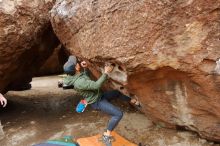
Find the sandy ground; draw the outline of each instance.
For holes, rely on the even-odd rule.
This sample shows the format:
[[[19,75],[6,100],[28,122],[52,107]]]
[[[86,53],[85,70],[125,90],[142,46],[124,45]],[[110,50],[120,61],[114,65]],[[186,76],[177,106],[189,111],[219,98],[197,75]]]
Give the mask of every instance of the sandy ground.
[[[75,92],[71,90],[63,90],[57,88],[57,80],[60,78],[56,76],[52,76],[52,77],[36,78],[32,81],[33,89],[28,91],[16,92],[8,92],[7,97],[10,101],[6,109],[0,109],[0,116],[4,132],[4,139],[0,140],[0,146],[28,146],[45,141],[49,139],[55,139],[67,135],[71,135],[77,138],[95,135],[104,131],[109,118],[106,114],[88,108],[83,114],[77,114],[74,110],[74,105],[77,103],[78,97],[74,96]],[[121,106],[120,107],[124,112],[124,117],[117,127],[115,131],[131,141],[137,144],[141,143],[144,146],[220,146],[219,144],[215,144],[200,138],[196,133],[185,131],[177,131],[175,130],[162,128],[157,125],[153,125],[151,121],[145,116],[134,109],[129,104],[117,102],[113,103]]]

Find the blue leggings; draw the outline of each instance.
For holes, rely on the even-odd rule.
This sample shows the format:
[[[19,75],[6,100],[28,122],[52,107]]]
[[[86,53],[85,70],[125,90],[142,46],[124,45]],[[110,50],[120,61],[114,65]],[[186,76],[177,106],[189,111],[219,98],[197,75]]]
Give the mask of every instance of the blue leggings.
[[[114,90],[110,91],[104,92],[100,100],[90,105],[94,109],[102,110],[101,111],[106,113],[112,116],[108,123],[107,130],[112,131],[117,125],[123,116],[123,112],[117,107],[113,105],[109,102],[110,100],[118,98],[125,101],[130,101],[131,99],[131,98],[127,96],[122,94],[122,93],[117,90]]]

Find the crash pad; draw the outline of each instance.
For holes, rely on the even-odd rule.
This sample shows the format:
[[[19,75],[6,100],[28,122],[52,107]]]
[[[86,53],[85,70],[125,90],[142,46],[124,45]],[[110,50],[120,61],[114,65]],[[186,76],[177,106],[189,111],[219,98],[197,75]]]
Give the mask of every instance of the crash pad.
[[[100,134],[97,135],[89,137],[81,138],[77,139],[77,143],[81,146],[104,146],[104,143],[103,145],[102,141],[99,140],[101,136]],[[115,140],[112,142],[112,146],[137,146],[137,145],[130,142],[115,132],[112,132],[112,136],[113,135]]]

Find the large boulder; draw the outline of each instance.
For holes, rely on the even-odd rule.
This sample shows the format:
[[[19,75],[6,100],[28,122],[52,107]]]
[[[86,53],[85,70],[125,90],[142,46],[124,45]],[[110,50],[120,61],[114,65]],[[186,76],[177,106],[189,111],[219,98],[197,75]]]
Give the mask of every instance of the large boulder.
[[[54,49],[58,44],[59,42],[57,38],[53,32],[49,19],[49,11],[52,7],[55,1],[51,0],[36,0],[32,1],[28,0],[22,0],[18,1],[16,0],[11,1],[5,0],[1,0],[0,3],[0,93],[12,88],[15,89],[22,89],[30,87],[23,84],[27,84],[30,82],[33,75],[52,53]]]
[[[126,90],[139,98],[142,103],[144,112],[156,123],[162,126],[173,128],[179,127],[192,130],[198,132],[201,136],[214,141],[220,141],[220,76],[215,72],[216,62],[220,55],[220,0],[183,0],[179,1],[173,0],[122,0],[58,0],[51,11],[51,19],[53,28],[56,34],[63,44],[69,49],[71,53],[88,60],[94,64],[94,68],[101,71],[100,67],[107,61],[113,62],[117,65],[111,76],[116,87],[122,90]]]

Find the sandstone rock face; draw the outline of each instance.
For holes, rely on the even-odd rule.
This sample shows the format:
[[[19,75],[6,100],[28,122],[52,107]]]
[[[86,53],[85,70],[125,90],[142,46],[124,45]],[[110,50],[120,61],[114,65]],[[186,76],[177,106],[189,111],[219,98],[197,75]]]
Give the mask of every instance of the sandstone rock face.
[[[53,50],[59,42],[52,30],[49,19],[48,15],[49,11],[52,7],[54,2],[50,0],[14,0],[10,1],[6,0],[1,0],[0,3],[0,92],[4,92],[10,88],[14,88],[21,87],[24,83],[29,83],[33,75],[50,55],[52,54]]]
[[[63,44],[74,54],[80,57],[85,58],[94,64],[94,69],[101,71],[101,66],[107,61],[114,62],[117,67],[111,75],[114,82],[114,86],[137,96],[143,104],[143,111],[156,123],[160,125],[173,128],[180,127],[198,132],[201,136],[211,140],[220,141],[220,77],[216,72],[216,62],[220,56],[220,0],[184,0],[180,1],[172,0],[125,0],[121,1],[117,0],[58,0],[56,4],[51,11],[51,18],[53,29]]]

